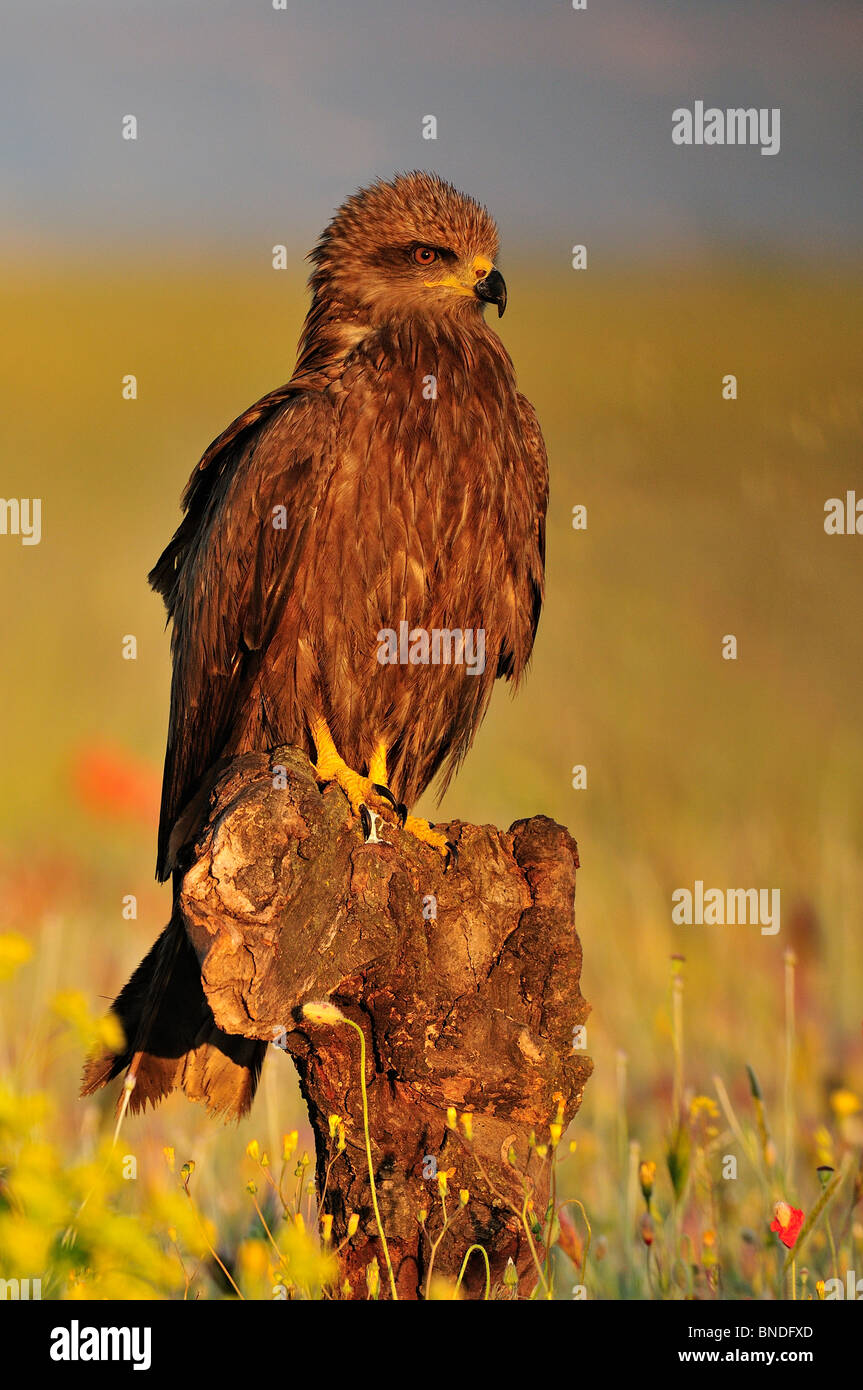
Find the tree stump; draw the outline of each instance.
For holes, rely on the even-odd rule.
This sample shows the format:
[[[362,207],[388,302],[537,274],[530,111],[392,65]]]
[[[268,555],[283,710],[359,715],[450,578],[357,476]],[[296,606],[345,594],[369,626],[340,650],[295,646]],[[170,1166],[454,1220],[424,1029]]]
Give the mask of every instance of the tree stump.
[[[342,1270],[356,1297],[367,1297],[365,1269],[377,1255],[384,1297],[388,1283],[369,1182],[360,1080],[360,1040],[351,1026],[314,1023],[301,1012],[310,1001],[332,1001],[365,1035],[369,1129],[378,1203],[400,1298],[417,1299],[424,1293],[432,1244],[444,1223],[437,1173],[447,1173],[449,1224],[435,1255],[434,1272],[456,1279],[468,1246],[480,1242],[489,1254],[492,1285],[500,1287],[510,1257],[518,1274],[518,1296],[528,1297],[538,1277],[522,1213],[526,1190],[541,1221],[547,1208],[549,1165],[538,1157],[531,1140],[546,1144],[557,1111],[565,1128],[577,1109],[593,1064],[574,1045],[574,1033],[590,1012],[579,988],[582,954],[572,919],[577,847],[567,831],[543,815],[516,822],[508,832],[454,822],[445,829],[458,848],[458,862],[447,869],[437,853],[394,825],[377,822],[378,843],[368,843],[342,792],[335,785],[320,790],[306,755],[288,747],[270,755],[248,754],[235,759],[213,788],[208,818],[182,886],[179,909],[200,961],[204,991],[221,1029],[284,1047],[295,1061],[315,1133],[318,1199],[336,1146],[327,1123],[332,1113],[345,1120],[347,1146],[332,1164],[322,1210],[333,1215],[333,1244],[345,1240],[350,1213],[359,1213],[359,1227],[342,1252]],[[477,1251],[469,1262],[461,1288],[470,1298],[484,1296],[485,1264]],[[449,1108],[470,1115],[471,1138],[447,1122]]]

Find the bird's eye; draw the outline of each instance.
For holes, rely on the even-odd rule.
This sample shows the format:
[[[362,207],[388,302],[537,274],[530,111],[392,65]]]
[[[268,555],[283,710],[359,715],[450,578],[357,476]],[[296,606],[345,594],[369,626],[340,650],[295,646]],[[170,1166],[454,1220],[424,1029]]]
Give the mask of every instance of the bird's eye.
[[[412,257],[417,264],[424,265],[428,265],[438,259],[438,252],[429,246],[418,246],[413,250]]]

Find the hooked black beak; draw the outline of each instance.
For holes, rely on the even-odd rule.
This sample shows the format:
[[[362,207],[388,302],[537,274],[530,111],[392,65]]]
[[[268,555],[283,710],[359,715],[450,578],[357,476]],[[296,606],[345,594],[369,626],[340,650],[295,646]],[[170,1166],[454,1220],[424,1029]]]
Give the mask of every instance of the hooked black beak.
[[[503,277],[497,269],[492,269],[484,278],[477,282],[474,288],[476,294],[482,301],[496,304],[498,308],[498,317],[503,316],[507,302],[507,291],[505,282]]]

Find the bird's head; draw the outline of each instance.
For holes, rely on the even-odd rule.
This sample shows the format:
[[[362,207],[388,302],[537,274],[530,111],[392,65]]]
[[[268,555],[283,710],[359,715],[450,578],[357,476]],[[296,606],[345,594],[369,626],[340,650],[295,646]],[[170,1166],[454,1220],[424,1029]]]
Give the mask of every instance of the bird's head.
[[[392,182],[379,181],[355,194],[341,206],[310,256],[316,268],[310,280],[316,299],[323,298],[355,318],[373,325],[409,316],[480,316],[486,303],[496,304],[500,316],[506,307],[506,284],[494,264],[499,247],[495,222],[483,206],[434,174],[419,171],[397,176]]]

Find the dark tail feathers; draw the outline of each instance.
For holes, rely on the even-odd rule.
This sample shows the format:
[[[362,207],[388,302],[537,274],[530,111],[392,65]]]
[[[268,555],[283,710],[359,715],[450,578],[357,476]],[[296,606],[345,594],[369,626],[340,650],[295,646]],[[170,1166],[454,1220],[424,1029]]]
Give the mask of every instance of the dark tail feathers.
[[[179,1086],[190,1100],[201,1101],[213,1112],[229,1118],[240,1118],[252,1105],[266,1049],[265,1042],[226,1034],[217,1028],[203,991],[198,960],[177,912],[114,1002],[113,1009],[123,1027],[128,1046],[121,1054],[105,1053],[87,1060],[82,1077],[81,1096],[90,1095],[133,1065],[137,1081],[128,1106],[133,1113],[154,1105]]]

